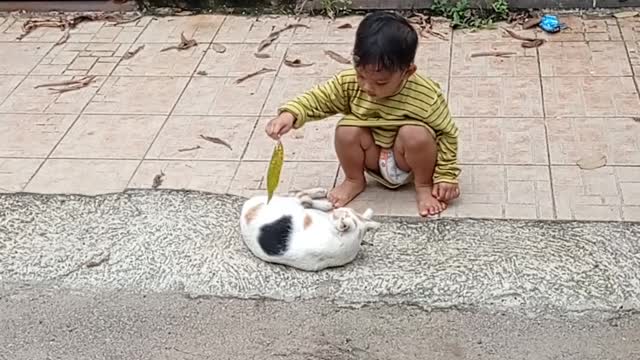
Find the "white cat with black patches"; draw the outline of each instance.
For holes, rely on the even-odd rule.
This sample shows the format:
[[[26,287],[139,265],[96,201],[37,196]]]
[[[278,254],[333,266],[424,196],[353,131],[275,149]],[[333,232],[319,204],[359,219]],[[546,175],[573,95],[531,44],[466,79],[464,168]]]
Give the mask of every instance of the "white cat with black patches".
[[[349,208],[334,209],[331,203],[326,199],[327,190],[320,188],[298,192],[293,196],[274,196],[268,204],[266,196],[256,196],[247,200],[242,207],[240,220],[241,234],[245,243],[253,254],[263,261],[281,264],[307,271],[317,271],[332,267],[342,266],[354,260],[360,249],[364,237],[367,231],[379,227],[379,223],[372,220],[373,211],[369,208],[361,215]]]

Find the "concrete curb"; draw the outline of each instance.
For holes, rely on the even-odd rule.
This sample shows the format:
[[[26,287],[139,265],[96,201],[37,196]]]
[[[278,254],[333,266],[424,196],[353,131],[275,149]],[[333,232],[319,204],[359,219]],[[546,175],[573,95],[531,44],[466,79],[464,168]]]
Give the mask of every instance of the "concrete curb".
[[[534,315],[553,309],[562,312],[640,310],[640,223],[515,221],[471,219],[451,219],[425,222],[402,218],[383,218],[384,226],[371,235],[356,261],[346,267],[315,273],[307,273],[261,262],[250,254],[239,237],[237,222],[243,197],[180,191],[136,191],[92,197],[71,195],[0,195],[0,281],[7,283],[43,284],[81,289],[128,289],[136,291],[183,291],[195,296],[213,296],[243,298],[268,298],[287,301],[319,298],[338,303],[356,306],[367,303],[410,304],[430,309],[459,308],[463,309],[512,310]]]

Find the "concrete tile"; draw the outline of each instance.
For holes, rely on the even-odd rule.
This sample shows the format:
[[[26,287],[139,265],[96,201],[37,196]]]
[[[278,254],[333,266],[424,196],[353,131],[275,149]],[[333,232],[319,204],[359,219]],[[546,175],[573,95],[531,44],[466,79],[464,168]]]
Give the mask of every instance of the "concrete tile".
[[[352,56],[352,45],[348,44],[292,44],[287,53],[287,58],[294,59],[299,59],[305,63],[313,63],[313,66],[297,68],[283,66],[278,75],[280,77],[295,77],[299,76],[310,77],[330,77],[342,70],[351,68],[353,65],[342,64],[332,59],[325,54],[325,50],[331,50],[350,60]]]
[[[59,93],[51,90],[47,87],[34,88],[37,86],[50,83],[57,83],[80,78],[72,76],[28,76],[0,106],[0,112],[5,113],[46,113],[69,114],[78,114],[90,100],[104,81],[105,77],[97,77],[94,82],[83,88],[76,90],[63,93]]]
[[[24,76],[18,75],[0,75],[0,105],[17,86],[23,80]]]
[[[334,148],[334,137],[335,127],[341,116],[335,116],[328,119],[308,123],[300,129],[292,131],[281,139],[285,150],[285,158],[289,161],[330,161],[335,162],[337,159]],[[258,160],[269,161],[274,147],[274,141],[266,135],[264,130],[267,123],[273,117],[262,117],[258,123],[256,130],[250,140],[249,145],[243,159],[253,161]]]
[[[153,44],[148,44],[132,58],[128,59],[122,59],[112,74],[119,76],[191,76],[204,54],[208,45],[206,44],[200,45],[181,51],[174,50],[160,51],[173,44]],[[128,48],[133,51],[141,45],[135,44]]]
[[[538,67],[538,61],[536,49],[526,49],[521,47],[520,44],[512,41],[503,41],[499,42],[462,42],[453,44],[453,56],[451,76],[536,76],[539,74]],[[507,57],[484,56],[478,57],[471,57],[471,55],[489,51],[502,51],[515,53],[515,55]]]
[[[248,17],[228,15],[225,20],[224,23],[215,37],[214,42],[231,43],[238,43],[245,42],[258,44],[268,36],[271,32],[281,29],[290,24],[294,24],[299,22],[293,17],[285,16],[261,16],[257,21],[255,17]],[[272,44],[285,43],[289,43],[295,30],[289,30],[281,33],[279,37]]]
[[[220,44],[226,47],[225,53],[218,53],[209,49],[197,70],[206,72],[208,76],[235,77],[241,77],[262,68],[268,68],[278,70],[283,59],[286,49],[286,45],[280,44],[273,45],[260,52],[271,56],[268,58],[258,58],[254,56],[257,46],[256,44],[240,43],[226,43]]]
[[[165,116],[136,115],[92,115],[82,114],[50,157],[55,158],[88,158],[121,159],[141,159],[151,144],[165,119]]]
[[[237,162],[193,161],[168,161],[144,160],[129,185],[129,188],[151,188],[156,175],[162,171],[165,175],[159,189],[170,189],[200,191],[204,191],[212,193],[227,193],[238,164]]]
[[[606,167],[593,170],[583,170],[575,166],[552,166],[553,186],[558,219],[587,220],[602,220],[617,221],[622,220],[622,194],[618,183],[617,168],[613,167]]]
[[[640,74],[640,40],[636,41],[627,41],[626,44],[627,51],[630,63],[635,74]]]
[[[34,68],[51,48],[53,44],[49,43],[13,43],[0,43],[0,52],[2,55],[2,61],[0,61],[0,75],[26,75]]]
[[[86,113],[110,114],[149,114],[168,115],[190,78],[183,77],[119,77],[111,76],[87,106]]]
[[[236,78],[195,77],[188,85],[176,107],[175,114],[182,115],[222,115],[245,116],[255,116],[259,115],[274,80],[272,74],[266,74],[251,78],[239,84],[235,84]]]
[[[628,76],[633,74],[626,53],[625,44],[622,42],[601,42],[597,41],[587,42],[551,42],[537,49],[540,53],[540,63],[542,76]]]
[[[292,39],[293,43],[340,43],[353,44],[355,37],[355,33],[359,24],[363,17],[361,16],[348,16],[333,20],[322,17],[309,17],[301,19],[300,23],[307,25],[310,28],[297,28]],[[351,28],[339,28],[341,25],[350,24]]]
[[[543,166],[464,165],[460,180],[461,197],[450,204],[448,208],[441,216],[447,217],[504,218],[553,219],[553,206],[548,167]],[[360,211],[364,211],[369,207],[378,215],[411,216],[419,217],[415,198],[415,192],[412,184],[393,190],[386,189],[378,184],[373,180],[369,178],[367,189],[348,206]],[[344,177],[341,170],[336,183],[340,183]]]
[[[545,32],[540,29],[536,29],[536,33],[538,37],[551,42],[580,41],[617,41],[622,39],[621,34],[616,22],[616,18],[600,19],[583,19],[578,16],[568,15],[570,16],[560,16],[560,21],[567,25],[567,28],[557,33],[551,34]]]
[[[539,79],[535,77],[455,77],[450,80],[450,97],[449,102],[453,116],[463,116],[486,117],[490,116],[503,117],[539,117],[543,116],[542,107],[542,99]]]
[[[0,193],[20,192],[34,174],[44,159],[0,159]]]
[[[457,118],[456,122],[460,130],[459,147],[459,161],[464,164],[524,165],[548,165],[548,157],[544,119],[538,118]]]
[[[323,187],[329,189],[333,187],[338,166],[337,162],[289,162],[285,160],[281,174],[279,185],[275,192],[279,194],[285,194],[291,191],[306,189],[316,187]],[[229,193],[248,197],[261,194],[266,194],[266,177],[268,165],[268,161],[256,162],[252,162],[242,161],[229,189]]]
[[[52,115],[30,114],[0,114],[0,157],[34,157],[43,158],[47,157],[53,148],[63,136],[77,116],[75,115]]]
[[[219,30],[224,20],[224,16],[220,15],[195,15],[184,17],[164,17],[151,21],[136,42],[141,43],[166,43],[179,44],[182,32],[189,39],[194,39],[203,46],[211,42],[216,34]]]
[[[507,42],[520,43],[521,41],[513,38],[505,32],[491,29],[476,30],[470,29],[462,29],[453,32],[453,43],[460,43],[483,42]],[[514,30],[520,35],[525,37],[534,38],[536,37],[536,32],[533,28],[528,30]]]
[[[204,160],[240,160],[257,121],[257,117],[230,117],[208,116],[171,116],[165,125],[147,155],[147,159],[182,159],[187,160],[191,159]],[[227,142],[231,146],[232,150],[220,144],[215,144],[201,138],[201,135],[216,137]],[[200,148],[193,150],[184,150],[193,148],[197,146]]]
[[[46,43],[48,42],[53,44],[63,37],[63,31],[57,28],[50,28],[42,27],[35,29],[25,37],[20,40],[16,38],[23,33],[23,25],[27,18],[15,19],[4,22],[0,28],[0,41],[5,42],[13,42],[30,43],[39,42]]]
[[[41,193],[72,194],[78,194],[93,195],[123,191],[139,163],[139,160],[97,160],[75,159],[48,159],[25,189],[26,192]]]
[[[289,77],[285,78],[276,78],[273,86],[266,101],[262,115],[276,115],[279,107],[289,101],[303,94],[317,85],[321,84],[330,79],[330,77],[318,78],[294,77]]]
[[[586,116],[611,116],[615,117],[634,116],[640,113],[640,100],[633,79],[629,77],[555,77],[542,79],[544,98],[544,103],[547,117],[567,116],[571,117]]]
[[[573,165],[581,158],[595,154],[601,154],[606,155],[608,165],[640,165],[640,125],[631,118],[547,118],[549,145],[552,164]]]
[[[416,54],[415,62],[418,68],[418,72],[431,77],[449,77],[449,65],[451,56],[450,51],[450,43],[442,41],[421,41]]]
[[[622,36],[625,41],[640,41],[640,18],[636,17],[632,17],[630,18],[618,19],[619,26],[621,30]]]
[[[518,218],[541,219],[553,219],[554,217],[549,171],[547,166],[512,166],[490,165],[472,165],[463,167],[460,179],[461,197],[450,205],[444,216],[491,218]]]
[[[144,29],[144,26],[123,26],[130,24],[118,25],[111,23],[100,21],[93,21],[79,24],[76,28],[71,30],[68,42],[71,43],[132,43],[139,37]]]

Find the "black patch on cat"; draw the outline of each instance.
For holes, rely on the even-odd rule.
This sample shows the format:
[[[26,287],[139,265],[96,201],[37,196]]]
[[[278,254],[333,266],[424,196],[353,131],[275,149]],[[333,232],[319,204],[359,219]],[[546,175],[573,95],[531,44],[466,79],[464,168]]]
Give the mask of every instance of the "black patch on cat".
[[[291,215],[286,215],[271,223],[263,225],[260,229],[260,234],[258,238],[258,242],[262,249],[267,255],[274,256],[283,255],[287,250],[290,236],[293,228],[292,219]]]

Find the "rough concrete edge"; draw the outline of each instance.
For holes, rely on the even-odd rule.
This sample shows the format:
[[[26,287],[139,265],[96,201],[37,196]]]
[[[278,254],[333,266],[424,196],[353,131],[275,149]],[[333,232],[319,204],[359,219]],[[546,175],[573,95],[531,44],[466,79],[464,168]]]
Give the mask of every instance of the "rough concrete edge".
[[[414,224],[433,222],[483,221],[496,223],[515,222],[532,226],[539,224],[547,224],[551,223],[556,224],[608,224],[640,226],[640,222],[624,220],[619,221],[603,220],[581,220],[559,219],[532,219],[510,218],[468,217],[461,217],[445,216],[433,218],[422,218],[418,216],[396,215],[374,215],[374,219],[381,222],[402,222]],[[0,193],[0,199],[7,197],[31,197],[35,199],[40,198],[53,198],[65,196],[80,198],[100,198],[120,195],[125,196],[132,194],[150,194],[158,192],[170,193],[184,193],[212,197],[223,197],[234,198],[240,200],[245,200],[249,197],[228,193],[219,193],[200,190],[178,189],[160,189],[138,188],[128,188],[123,191],[94,194],[60,193],[40,193],[19,191],[21,192]]]

